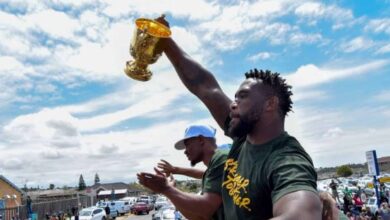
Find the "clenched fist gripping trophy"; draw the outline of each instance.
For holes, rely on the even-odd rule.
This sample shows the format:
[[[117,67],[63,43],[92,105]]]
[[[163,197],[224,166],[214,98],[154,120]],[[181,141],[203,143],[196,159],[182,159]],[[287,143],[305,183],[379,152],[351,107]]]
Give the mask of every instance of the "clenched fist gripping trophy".
[[[130,46],[130,55],[135,59],[132,61],[127,61],[124,71],[128,76],[136,80],[143,81],[147,81],[151,79],[152,73],[147,67],[148,65],[156,62],[158,58],[162,55],[162,50],[158,48],[158,43],[162,38],[166,38],[170,37],[171,33],[170,29],[166,26],[158,21],[144,18],[140,18],[135,21],[136,27],[134,34],[133,39]],[[163,19],[164,15],[158,19]]]

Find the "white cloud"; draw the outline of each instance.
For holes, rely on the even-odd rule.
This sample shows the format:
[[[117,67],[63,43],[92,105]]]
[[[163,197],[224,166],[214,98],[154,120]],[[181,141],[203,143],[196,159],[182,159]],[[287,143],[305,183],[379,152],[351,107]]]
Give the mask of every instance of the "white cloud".
[[[390,51],[390,43],[388,44],[387,44],[378,49],[379,50],[375,53],[382,54],[389,53]]]
[[[356,37],[350,41],[342,44],[341,47],[342,50],[348,53],[349,53],[361,50],[365,50],[371,48],[374,44],[374,42],[370,39],[369,39],[362,37]]]
[[[22,160],[16,158],[13,158],[9,159],[5,159],[2,164],[4,169],[15,170],[19,170],[23,168],[23,164]]]
[[[366,25],[364,29],[367,31],[371,31],[375,33],[385,33],[390,35],[390,18],[384,18],[380,19],[376,19],[370,20],[368,24]]]
[[[23,78],[25,72],[24,71],[25,69],[23,64],[19,61],[13,57],[7,56],[4,56],[0,57],[0,74],[8,77],[19,78],[17,79]],[[13,73],[12,75],[9,73]]]
[[[48,159],[58,159],[63,157],[64,156],[60,151],[55,149],[48,148],[44,150],[41,153],[42,157]]]
[[[295,87],[293,87],[293,93],[294,95],[292,97],[293,102],[298,102],[306,100],[323,100],[328,98],[327,94],[323,91],[309,90],[305,89],[301,90],[299,89],[295,89]]]
[[[344,132],[341,128],[337,127],[333,128],[331,128],[326,131],[326,133],[322,136],[325,138],[336,138],[342,135]]]
[[[315,2],[309,1],[310,2],[305,2],[297,7],[294,12],[298,17],[307,18],[311,24],[316,24],[318,19],[330,19],[336,22],[332,25],[332,29],[339,29],[346,26],[351,26],[354,22],[354,17],[352,12],[350,9],[346,9],[339,7],[336,5],[327,5],[319,2]]]
[[[211,2],[200,0],[196,0],[188,2],[177,1],[171,0],[162,1],[142,0],[124,1],[118,0],[113,0],[108,2],[105,2],[106,6],[104,13],[114,18],[135,13],[140,14],[140,16],[150,18],[154,18],[159,16],[164,13],[171,14],[175,17],[187,17],[192,20],[198,20],[209,19],[213,17],[219,10],[219,6]]]
[[[324,9],[322,4],[318,2],[308,2],[301,5],[295,9],[295,13],[298,15],[303,16],[311,16],[315,17],[319,16],[323,16],[325,12],[325,9]]]
[[[109,145],[105,145],[101,146],[99,150],[101,154],[105,155],[107,154],[111,154],[117,151],[118,149],[119,148],[115,145],[113,145],[107,146]]]
[[[338,79],[348,77],[353,75],[364,74],[369,73],[376,69],[379,69],[389,64],[389,61],[385,60],[379,60],[375,61],[372,61],[365,64],[358,65],[351,67],[338,68],[330,69],[322,69],[312,64],[305,65],[298,68],[298,69],[295,73],[285,76],[288,82],[295,87],[304,87],[313,86],[318,84],[325,83]]]
[[[385,90],[387,91],[382,91],[378,94],[373,97],[374,100],[385,102],[390,101],[390,90]]]
[[[152,96],[148,97],[148,98],[125,109],[110,113],[86,119],[83,119],[79,121],[80,130],[85,131],[89,131],[98,129],[105,128],[112,126],[120,122],[137,116],[146,115],[154,111],[156,111],[165,107],[170,103],[176,98],[178,94],[173,91],[169,92],[165,92],[163,96],[159,94]],[[158,105],[155,104],[158,103]]]
[[[260,52],[258,53],[253,55],[247,58],[251,61],[263,60],[268,59],[273,55],[269,52]]]
[[[77,147],[80,145],[79,140],[79,133],[77,129],[77,119],[72,116],[67,112],[59,109],[45,109],[40,112],[17,117],[3,128],[4,135],[8,143],[22,146],[27,143],[34,144],[40,144],[44,146],[67,147]]]
[[[351,158],[354,158],[354,163],[361,163],[365,162],[365,152],[372,149],[376,149],[379,155],[385,156],[388,152],[386,144],[390,141],[390,137],[387,135],[390,129],[387,125],[383,127],[376,125],[374,128],[369,121],[359,120],[358,124],[355,119],[359,118],[362,119],[370,114],[370,120],[383,120],[382,108],[373,108],[369,107],[361,108],[357,108],[347,111],[343,109],[332,109],[327,107],[315,108],[299,105],[294,107],[294,113],[287,117],[286,126],[286,130],[291,134],[297,138],[297,139],[311,156],[314,162],[316,167],[323,166],[321,167],[334,166],[344,164],[351,163]]]
[[[51,9],[47,9],[30,14],[26,15],[24,18],[27,23],[32,28],[43,31],[53,37],[63,39],[71,40],[75,37],[74,34],[76,31],[80,29],[79,22],[75,19],[74,19],[63,12],[56,11]]]
[[[306,43],[306,44],[318,42],[322,40],[322,38],[321,34],[312,34],[296,33],[292,33],[290,37],[289,42],[295,44],[299,44]]]
[[[74,8],[80,8],[89,5],[93,5],[98,3],[98,1],[96,0],[81,0],[77,1],[67,0],[47,0],[44,2],[48,5],[55,6],[69,7]]]

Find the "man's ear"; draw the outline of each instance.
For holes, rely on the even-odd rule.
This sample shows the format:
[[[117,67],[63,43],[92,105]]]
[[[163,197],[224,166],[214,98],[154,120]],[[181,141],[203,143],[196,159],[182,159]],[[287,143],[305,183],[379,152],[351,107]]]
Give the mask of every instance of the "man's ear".
[[[279,98],[276,96],[272,96],[269,98],[268,99],[265,104],[267,105],[265,107],[266,111],[275,111],[275,110],[277,111],[279,107]]]

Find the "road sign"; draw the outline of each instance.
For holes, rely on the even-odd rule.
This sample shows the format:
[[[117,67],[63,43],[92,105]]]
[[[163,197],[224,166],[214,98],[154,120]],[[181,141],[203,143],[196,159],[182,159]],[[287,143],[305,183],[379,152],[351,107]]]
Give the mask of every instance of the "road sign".
[[[376,176],[380,175],[379,174],[378,163],[377,165],[376,151],[374,150],[370,151],[367,151],[366,153],[366,157],[369,173],[370,174]]]

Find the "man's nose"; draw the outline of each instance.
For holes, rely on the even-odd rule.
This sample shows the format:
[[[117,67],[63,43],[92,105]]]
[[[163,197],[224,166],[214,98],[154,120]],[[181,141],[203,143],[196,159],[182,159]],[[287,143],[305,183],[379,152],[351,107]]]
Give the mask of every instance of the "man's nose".
[[[234,101],[230,104],[229,108],[230,106],[230,110],[236,110],[237,108],[237,103],[238,102]]]

